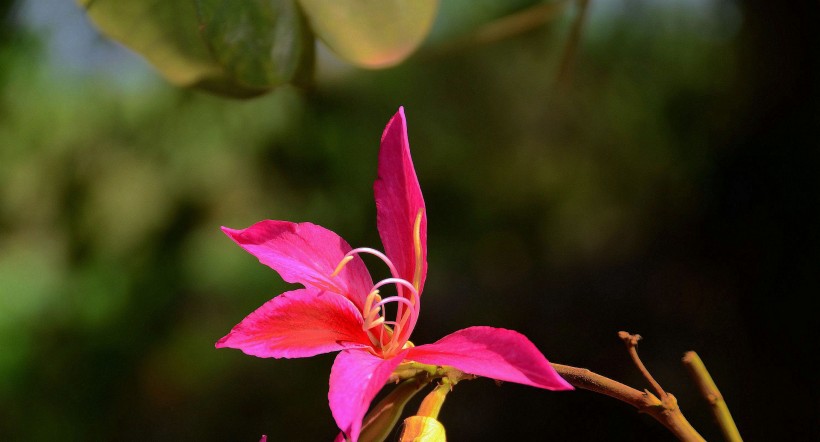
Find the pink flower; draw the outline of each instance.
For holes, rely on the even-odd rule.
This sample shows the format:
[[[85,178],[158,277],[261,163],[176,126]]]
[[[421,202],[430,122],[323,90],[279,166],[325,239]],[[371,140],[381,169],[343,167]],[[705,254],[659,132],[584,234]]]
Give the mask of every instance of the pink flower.
[[[451,334],[432,344],[415,346],[408,340],[419,318],[420,301],[427,270],[427,218],[423,199],[410,155],[404,111],[401,107],[383,131],[379,156],[378,177],[374,185],[378,228],[384,247],[384,254],[369,248],[353,249],[334,232],[313,224],[266,220],[243,230],[222,229],[230,238],[266,265],[277,271],[285,281],[305,286],[277,296],[253,312],[216,343],[216,348],[231,347],[257,357],[294,358],[341,350],[333,365],[330,377],[329,402],[334,419],[341,430],[354,442],[358,439],[364,416],[372,400],[399,364],[408,361],[440,366],[451,366],[466,373],[553,390],[568,390],[573,388],[556,373],[547,360],[526,337],[515,331],[488,327],[470,327]],[[364,253],[376,256],[390,269],[391,277],[374,284],[359,255]],[[381,297],[380,291],[383,286],[395,286],[396,295]],[[388,317],[386,306],[390,304],[395,317]]]

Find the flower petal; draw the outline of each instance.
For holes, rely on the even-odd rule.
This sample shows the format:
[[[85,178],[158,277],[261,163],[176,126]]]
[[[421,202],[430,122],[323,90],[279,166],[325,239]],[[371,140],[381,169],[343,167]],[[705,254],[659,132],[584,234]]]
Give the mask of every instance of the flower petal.
[[[234,241],[264,264],[277,271],[284,280],[291,283],[301,283],[308,287],[312,286],[319,289],[340,294],[351,300],[361,312],[366,297],[373,285],[372,281],[362,260],[356,255],[335,278],[330,276],[346,253],[352,250],[348,243],[332,231],[311,223],[296,223],[266,220],[257,223],[243,230],[236,230],[224,227],[221,229]]]
[[[411,158],[404,111],[402,106],[386,126],[382,136],[378,162],[378,177],[374,185],[374,190],[377,209],[377,225],[386,254],[394,264],[401,277],[412,282],[417,264],[414,247],[414,225],[418,212],[423,211],[420,228],[421,268],[419,292],[423,286],[427,271],[426,253],[427,249],[427,221],[424,201]]]
[[[353,442],[357,441],[361,430],[362,420],[373,399],[387,381],[393,371],[402,361],[407,350],[401,352],[389,359],[383,359],[373,355],[366,351],[354,349],[343,351],[336,357],[330,374],[329,403],[334,419],[339,427]]]
[[[231,332],[216,343],[217,348],[229,347],[239,349],[252,356],[282,358],[308,357],[313,355],[351,348],[370,347],[370,342],[366,334],[362,329],[362,318],[360,312],[347,298],[332,292],[323,292],[313,288],[307,288],[287,292],[272,299],[250,314],[231,330]]]
[[[463,329],[447,336],[432,344],[421,345],[410,349],[406,359],[433,365],[448,365],[470,374],[552,390],[570,390],[574,388],[556,372],[535,345],[523,335],[511,330],[480,326]]]

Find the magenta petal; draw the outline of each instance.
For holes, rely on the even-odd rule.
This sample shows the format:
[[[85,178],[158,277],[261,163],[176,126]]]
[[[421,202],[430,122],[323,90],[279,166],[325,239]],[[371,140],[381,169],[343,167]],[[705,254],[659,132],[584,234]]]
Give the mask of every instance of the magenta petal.
[[[386,254],[393,262],[402,278],[412,282],[416,264],[413,242],[413,231],[415,220],[419,211],[424,209],[425,205],[411,158],[403,106],[392,118],[383,132],[378,162],[378,178],[374,185],[375,197],[377,209],[377,225]],[[426,212],[423,212],[420,229],[422,267],[420,291],[427,273],[426,253],[427,249],[427,223]]]
[[[447,365],[452,366],[464,372],[480,376],[553,390],[570,390],[574,388],[558,374],[539,350],[523,335],[515,331],[490,327],[479,326],[464,329],[449,335],[432,344],[418,346],[410,349],[406,358],[422,363],[433,365]]]
[[[288,358],[305,357],[350,348],[368,347],[370,343],[366,334],[362,329],[362,318],[360,312],[347,298],[332,292],[323,292],[310,288],[287,292],[272,299],[250,314],[231,330],[231,332],[216,343],[217,348],[229,347],[239,349],[247,354],[260,357]]]
[[[335,278],[330,276],[346,253],[352,250],[348,243],[332,231],[311,223],[296,223],[266,220],[257,223],[243,230],[236,230],[224,227],[222,229],[227,235],[248,252],[258,258],[260,262],[276,270],[285,281],[293,283],[301,283],[308,287],[312,286],[322,290],[338,293],[348,298],[361,310],[365,299],[373,284],[368,272],[360,258],[356,255]]]
[[[402,361],[407,351],[403,351],[390,359],[383,359],[362,350],[347,350],[341,352],[335,359],[330,375],[329,402],[334,419],[341,430],[354,442],[358,439],[364,417],[373,399],[387,381],[392,372]]]

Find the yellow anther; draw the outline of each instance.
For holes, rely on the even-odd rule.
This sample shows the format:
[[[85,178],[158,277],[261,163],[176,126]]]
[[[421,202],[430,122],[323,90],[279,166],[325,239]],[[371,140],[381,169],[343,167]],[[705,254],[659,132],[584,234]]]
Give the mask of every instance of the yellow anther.
[[[376,320],[368,322],[363,325],[363,329],[368,330],[373,328],[379,325],[384,323],[385,321],[384,317],[379,316]]]
[[[374,303],[378,304],[381,300],[381,297],[379,295],[379,290],[372,290],[368,295],[365,300],[363,311],[364,314],[371,315],[372,313]],[[380,309],[375,309],[377,313]]]
[[[355,256],[351,255],[343,258],[337,266],[336,268],[330,276],[330,277],[334,277],[338,275],[341,271],[354,257]]]

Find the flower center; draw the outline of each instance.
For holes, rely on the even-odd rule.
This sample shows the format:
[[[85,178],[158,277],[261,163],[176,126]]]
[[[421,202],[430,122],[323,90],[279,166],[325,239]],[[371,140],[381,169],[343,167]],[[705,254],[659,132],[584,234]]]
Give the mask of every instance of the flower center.
[[[362,313],[363,322],[362,328],[367,334],[376,353],[387,359],[403,349],[414,345],[408,340],[416,324],[419,315],[420,299],[418,290],[420,286],[423,266],[420,232],[423,209],[419,209],[414,223],[413,234],[413,243],[415,263],[413,282],[401,278],[394,265],[386,255],[372,248],[357,248],[348,252],[338,264],[331,277],[337,276],[346,265],[358,254],[366,253],[375,256],[381,260],[388,266],[392,277],[384,279],[374,284],[366,298]],[[384,298],[380,297],[380,288],[387,285],[394,285],[397,290],[397,295]],[[393,320],[387,320],[387,313],[385,307],[391,303],[396,303],[396,314]]]

